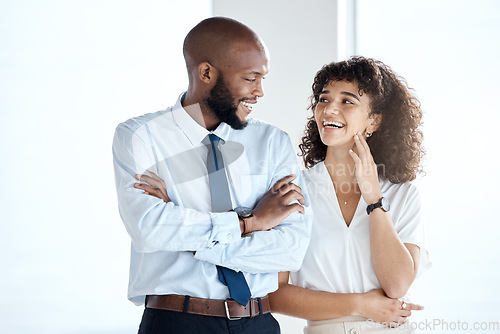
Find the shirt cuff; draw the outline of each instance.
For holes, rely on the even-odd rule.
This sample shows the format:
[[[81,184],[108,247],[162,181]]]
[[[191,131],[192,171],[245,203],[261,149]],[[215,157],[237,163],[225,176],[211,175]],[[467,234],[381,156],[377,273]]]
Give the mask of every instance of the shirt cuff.
[[[226,248],[222,245],[214,245],[214,247],[210,248],[206,248],[196,251],[195,255],[195,259],[208,262],[217,265],[221,265],[224,261],[222,260],[223,254]]]
[[[212,232],[210,240],[211,240],[215,243],[219,243],[228,244],[237,241],[241,239],[241,230],[238,215],[234,212],[225,212],[223,213],[210,213],[211,217],[212,227]]]

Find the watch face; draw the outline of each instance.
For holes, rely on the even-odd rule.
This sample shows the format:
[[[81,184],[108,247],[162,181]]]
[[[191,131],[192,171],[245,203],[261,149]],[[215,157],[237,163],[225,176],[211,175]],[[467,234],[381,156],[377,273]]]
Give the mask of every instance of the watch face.
[[[238,207],[234,210],[238,215],[239,216],[243,218],[246,218],[252,216],[253,211],[251,208],[245,207]]]
[[[390,210],[390,202],[384,197],[382,197],[381,202],[382,206],[381,207],[385,212],[386,210],[386,212]]]

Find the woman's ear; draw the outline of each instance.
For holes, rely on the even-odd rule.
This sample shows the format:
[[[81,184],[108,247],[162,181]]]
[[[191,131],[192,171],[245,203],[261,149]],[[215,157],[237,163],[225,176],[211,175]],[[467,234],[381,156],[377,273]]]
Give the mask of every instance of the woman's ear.
[[[369,124],[367,127],[366,131],[372,133],[378,130],[382,121],[382,114],[371,114],[369,118]]]
[[[198,72],[198,76],[201,81],[205,83],[209,84],[215,80],[216,78],[216,68],[211,65],[210,63],[206,62],[202,62],[197,66]]]

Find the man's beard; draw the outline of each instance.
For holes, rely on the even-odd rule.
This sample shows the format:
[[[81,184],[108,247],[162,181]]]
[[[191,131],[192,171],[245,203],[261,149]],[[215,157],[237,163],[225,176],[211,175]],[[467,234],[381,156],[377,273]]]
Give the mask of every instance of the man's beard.
[[[240,130],[247,126],[248,122],[240,120],[237,114],[237,109],[240,102],[246,99],[242,99],[235,103],[236,98],[232,95],[225,82],[221,73],[218,78],[215,85],[204,99],[206,104],[214,113],[219,120],[226,123],[234,129]]]

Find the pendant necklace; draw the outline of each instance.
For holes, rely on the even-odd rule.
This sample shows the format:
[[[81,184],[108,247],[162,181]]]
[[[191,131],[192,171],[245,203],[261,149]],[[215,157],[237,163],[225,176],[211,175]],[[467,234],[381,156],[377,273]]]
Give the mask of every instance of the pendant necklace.
[[[356,193],[355,191],[355,193],[349,196],[343,200],[345,206],[346,205],[348,204],[348,200],[349,200],[353,197],[359,194]]]

